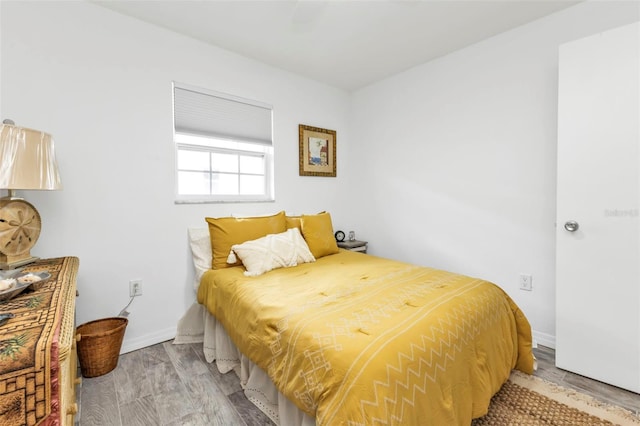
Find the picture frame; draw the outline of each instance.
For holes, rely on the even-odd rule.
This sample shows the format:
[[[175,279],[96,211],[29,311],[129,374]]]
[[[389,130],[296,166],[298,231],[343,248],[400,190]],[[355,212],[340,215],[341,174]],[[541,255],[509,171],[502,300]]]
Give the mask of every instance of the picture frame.
[[[299,176],[313,176],[336,177],[336,162],[337,158],[336,151],[336,131],[300,124],[299,127]]]

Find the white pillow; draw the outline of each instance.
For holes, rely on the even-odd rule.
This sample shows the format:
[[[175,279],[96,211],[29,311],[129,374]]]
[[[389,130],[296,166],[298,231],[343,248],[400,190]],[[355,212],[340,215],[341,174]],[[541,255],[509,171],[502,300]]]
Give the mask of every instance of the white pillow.
[[[240,259],[247,270],[243,273],[247,276],[257,276],[277,268],[295,266],[299,263],[314,262],[315,258],[310,251],[298,228],[292,228],[283,233],[267,235],[261,238],[234,245],[233,245],[226,263],[236,263],[236,254]]]
[[[212,255],[211,242],[208,228],[188,228],[189,241],[193,259],[195,270],[194,290],[198,288],[201,278],[205,271],[211,269]]]

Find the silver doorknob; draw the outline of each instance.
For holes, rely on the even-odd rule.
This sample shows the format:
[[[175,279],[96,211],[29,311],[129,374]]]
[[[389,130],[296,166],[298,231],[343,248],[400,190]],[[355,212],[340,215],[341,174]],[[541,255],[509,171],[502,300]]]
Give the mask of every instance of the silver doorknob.
[[[579,228],[579,224],[575,221],[567,221],[564,225],[564,227],[567,231],[572,232],[574,232],[578,230]]]

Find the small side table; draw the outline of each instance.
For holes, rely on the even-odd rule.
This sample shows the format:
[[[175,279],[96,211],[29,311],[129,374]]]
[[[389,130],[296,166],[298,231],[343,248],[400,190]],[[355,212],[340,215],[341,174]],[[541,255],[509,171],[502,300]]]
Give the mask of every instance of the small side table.
[[[360,252],[365,253],[367,252],[367,246],[368,242],[364,241],[355,240],[353,241],[347,241],[337,242],[338,247],[352,251]]]

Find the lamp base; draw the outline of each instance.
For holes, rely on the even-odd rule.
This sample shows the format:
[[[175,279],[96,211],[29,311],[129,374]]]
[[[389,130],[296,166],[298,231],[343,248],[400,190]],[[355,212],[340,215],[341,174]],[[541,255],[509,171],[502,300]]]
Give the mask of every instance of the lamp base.
[[[40,258],[32,256],[28,253],[23,254],[18,256],[10,256],[0,255],[0,270],[6,270],[15,269],[22,266],[32,263]]]
[[[41,222],[39,214],[33,205],[24,200],[10,197],[0,198],[0,269],[9,269],[21,266],[36,260],[36,257],[31,256],[30,251],[33,247],[38,239],[41,227]]]

